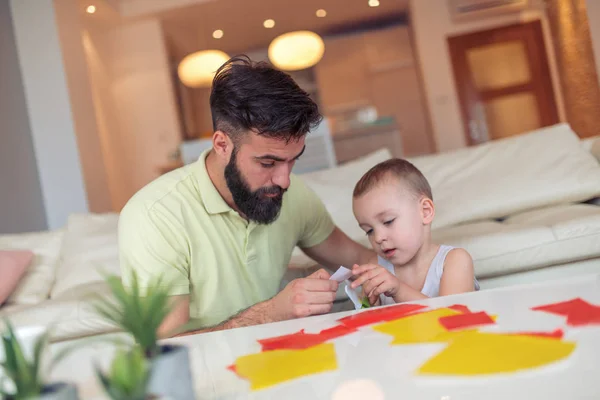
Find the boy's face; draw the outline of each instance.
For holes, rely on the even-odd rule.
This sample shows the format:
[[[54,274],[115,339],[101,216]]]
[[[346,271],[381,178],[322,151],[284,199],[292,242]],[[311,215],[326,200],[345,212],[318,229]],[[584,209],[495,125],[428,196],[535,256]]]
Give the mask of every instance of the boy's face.
[[[382,257],[394,264],[402,265],[411,261],[424,243],[425,237],[428,231],[427,227],[433,219],[433,204],[431,200],[423,196],[419,198],[402,183],[394,179],[389,179],[376,186],[357,198],[353,198],[353,212],[360,226],[366,233],[374,250]]]

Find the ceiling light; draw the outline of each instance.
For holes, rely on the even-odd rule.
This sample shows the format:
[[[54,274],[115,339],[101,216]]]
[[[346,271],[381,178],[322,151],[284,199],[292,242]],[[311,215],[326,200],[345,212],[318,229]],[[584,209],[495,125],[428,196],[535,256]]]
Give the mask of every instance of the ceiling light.
[[[273,28],[275,25],[275,21],[272,19],[268,19],[263,22],[263,26],[266,28]]]
[[[268,51],[269,60],[279,69],[289,71],[301,70],[313,66],[319,62],[323,56],[324,52],[324,43],[320,36],[313,32],[309,31],[297,31],[283,34],[274,39],[269,46]]]
[[[216,71],[230,58],[227,54],[219,50],[206,50],[193,53],[185,57],[180,63],[178,67],[178,75],[180,79],[186,86],[194,88],[203,87],[210,87]]]
[[[214,37],[212,38],[218,39],[222,38],[224,33],[223,30],[219,29],[217,30],[215,30],[212,35]]]
[[[378,7],[380,4],[379,0],[369,0],[368,5],[371,7]]]
[[[326,10],[322,9],[320,9],[316,11],[316,16],[320,18],[322,18],[326,16],[327,14]]]
[[[87,7],[86,12],[90,14],[92,14],[96,12],[96,7],[93,5],[91,5]]]

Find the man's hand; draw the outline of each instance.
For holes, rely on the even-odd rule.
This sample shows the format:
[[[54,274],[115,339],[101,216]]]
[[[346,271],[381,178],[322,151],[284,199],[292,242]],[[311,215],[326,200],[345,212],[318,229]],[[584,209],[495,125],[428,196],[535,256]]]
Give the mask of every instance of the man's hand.
[[[331,275],[323,269],[321,269],[306,278],[296,279],[291,282],[278,294],[269,301],[270,315],[272,320],[277,321],[305,317],[317,314],[324,314],[330,311],[333,305],[338,287],[338,282],[329,279]]]
[[[279,293],[271,299],[254,305],[223,322],[215,326],[187,332],[179,334],[178,336],[217,331],[249,326],[326,313],[331,310],[338,286],[338,282],[329,280],[330,275],[325,270],[321,269],[308,277],[292,281]],[[166,319],[161,328],[164,337],[166,332],[172,331],[173,328],[183,326],[189,319],[189,296],[186,296]]]
[[[369,303],[373,305],[376,304],[380,294],[384,294],[389,297],[396,299],[397,295],[400,291],[401,283],[395,276],[382,266],[374,264],[357,265],[355,264],[352,270],[353,275],[358,277],[352,282],[351,287],[354,289],[361,285],[363,292],[369,299]]]

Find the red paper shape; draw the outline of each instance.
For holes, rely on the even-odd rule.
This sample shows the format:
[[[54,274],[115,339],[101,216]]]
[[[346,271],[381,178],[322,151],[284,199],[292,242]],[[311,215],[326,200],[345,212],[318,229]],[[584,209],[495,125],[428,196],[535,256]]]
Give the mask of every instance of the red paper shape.
[[[567,324],[571,326],[581,326],[593,324],[600,324],[600,306],[593,305],[580,298],[576,298],[568,301],[545,305],[532,308],[535,311],[543,311],[567,317]]]
[[[327,341],[356,331],[356,329],[342,325],[338,325],[322,331],[317,334],[304,333],[304,330],[291,334],[258,340],[262,347],[262,351],[268,351],[282,349],[304,349],[321,344]]]
[[[399,304],[397,305],[373,309],[345,317],[339,320],[343,325],[349,328],[357,328],[376,323],[389,321],[404,317],[405,316],[415,314],[413,313],[428,307],[417,304]]]
[[[237,369],[235,364],[233,364],[228,366],[225,368],[237,374]]]
[[[534,336],[550,338],[561,339],[564,335],[564,333],[562,329],[557,329],[551,332],[518,332],[514,335]]]
[[[450,331],[469,327],[493,324],[496,322],[485,312],[478,312],[476,313],[472,313],[453,315],[439,318],[440,324]]]
[[[459,304],[457,304],[447,307],[448,308],[459,312],[465,314],[471,313],[471,311],[467,306]]]

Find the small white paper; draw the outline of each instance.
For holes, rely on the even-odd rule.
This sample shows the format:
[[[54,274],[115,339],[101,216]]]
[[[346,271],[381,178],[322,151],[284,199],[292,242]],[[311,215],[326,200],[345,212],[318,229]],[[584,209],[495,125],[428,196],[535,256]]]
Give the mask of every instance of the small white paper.
[[[351,270],[348,269],[342,266],[340,266],[340,267],[330,278],[330,280],[334,280],[341,283],[342,282],[348,279],[352,274]]]
[[[345,290],[346,293],[353,303],[355,307],[356,310],[360,310],[362,308],[362,304],[360,300],[359,295],[360,291],[362,290],[360,286],[353,290],[350,286],[351,282],[350,281],[346,281]]]

